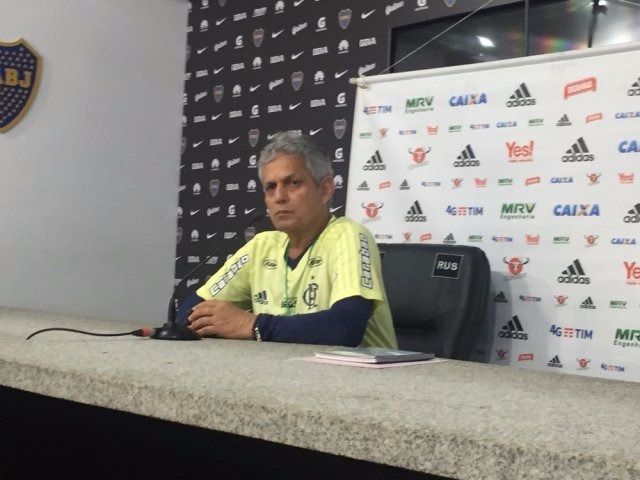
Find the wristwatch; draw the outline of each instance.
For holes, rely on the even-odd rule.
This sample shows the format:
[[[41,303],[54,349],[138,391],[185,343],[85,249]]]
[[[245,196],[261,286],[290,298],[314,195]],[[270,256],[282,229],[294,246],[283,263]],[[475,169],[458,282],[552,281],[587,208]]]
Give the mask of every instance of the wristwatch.
[[[253,335],[255,340],[259,342],[263,340],[262,339],[258,324],[258,319],[257,316],[253,326]]]

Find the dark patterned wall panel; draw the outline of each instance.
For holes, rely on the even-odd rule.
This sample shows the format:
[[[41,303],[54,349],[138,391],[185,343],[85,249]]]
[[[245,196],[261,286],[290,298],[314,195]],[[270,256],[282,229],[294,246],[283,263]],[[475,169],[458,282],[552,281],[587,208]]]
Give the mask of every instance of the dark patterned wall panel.
[[[333,207],[336,216],[344,213],[355,87],[349,83],[349,78],[380,73],[388,66],[391,27],[470,10],[486,2],[472,0],[413,0],[409,1],[297,0],[260,1],[252,0],[193,0],[190,11],[185,82],[181,170],[176,263],[176,278],[182,278],[211,252],[220,247],[220,255],[188,279],[186,285],[191,290],[211,273],[256,230],[270,229],[269,220],[262,220],[246,232],[246,227],[256,213],[265,210],[256,165],[260,150],[277,131],[293,129],[312,135],[325,147],[333,162],[336,191]]]

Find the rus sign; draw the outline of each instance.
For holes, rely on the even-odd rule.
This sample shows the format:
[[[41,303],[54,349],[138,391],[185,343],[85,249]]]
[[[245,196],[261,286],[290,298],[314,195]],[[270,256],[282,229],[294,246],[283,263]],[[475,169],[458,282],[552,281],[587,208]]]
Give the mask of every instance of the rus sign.
[[[36,51],[23,39],[10,43],[0,42],[0,133],[8,131],[20,121],[30,108],[37,91],[42,69],[42,60]]]

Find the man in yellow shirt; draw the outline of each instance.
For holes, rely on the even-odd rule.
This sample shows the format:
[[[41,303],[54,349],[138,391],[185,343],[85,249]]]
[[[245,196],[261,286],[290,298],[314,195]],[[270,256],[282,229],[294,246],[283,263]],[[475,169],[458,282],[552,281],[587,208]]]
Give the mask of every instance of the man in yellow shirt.
[[[293,132],[281,132],[262,150],[258,165],[258,173],[264,190],[266,207],[276,231],[260,233],[239,250],[196,292],[203,301],[195,306],[187,321],[190,328],[199,334],[230,338],[334,345],[398,347],[382,279],[379,251],[373,237],[367,229],[349,219],[332,217],[329,209],[334,191],[333,174],[330,161],[309,137]]]

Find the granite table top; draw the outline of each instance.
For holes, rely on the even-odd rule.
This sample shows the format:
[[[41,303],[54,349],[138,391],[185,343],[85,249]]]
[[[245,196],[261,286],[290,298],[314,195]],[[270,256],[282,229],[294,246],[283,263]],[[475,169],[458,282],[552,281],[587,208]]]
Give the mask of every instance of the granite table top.
[[[48,332],[25,341],[30,332],[49,327],[77,328],[100,332],[124,332],[140,326],[132,323],[4,308],[0,308],[0,385],[26,391],[175,422],[458,479],[640,479],[640,384],[629,382],[458,361],[384,369],[370,369],[313,363],[299,359],[312,356],[318,346],[212,339],[190,342],[164,341],[135,337],[91,337],[68,332]]]

